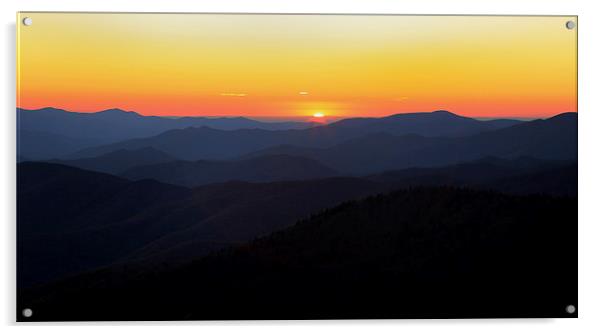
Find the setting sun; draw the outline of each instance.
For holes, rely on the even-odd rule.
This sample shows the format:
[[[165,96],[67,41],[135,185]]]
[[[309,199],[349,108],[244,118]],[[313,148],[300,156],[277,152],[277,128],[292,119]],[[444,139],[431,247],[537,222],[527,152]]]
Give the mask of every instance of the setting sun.
[[[397,113],[446,109],[465,116],[480,117],[543,117],[576,110],[576,30],[565,29],[565,22],[575,17],[404,16],[328,15],[236,15],[88,13],[26,13],[37,24],[30,26],[18,25],[18,107],[31,109],[53,106],[75,111],[90,112],[117,107],[148,115],[177,116],[231,116],[291,118],[314,114],[315,110],[328,110],[323,117],[381,117]],[[150,27],[161,26],[156,32],[148,33]]]
[[[320,112],[317,112],[313,114],[313,117],[318,118],[323,118],[325,116],[324,113]]]

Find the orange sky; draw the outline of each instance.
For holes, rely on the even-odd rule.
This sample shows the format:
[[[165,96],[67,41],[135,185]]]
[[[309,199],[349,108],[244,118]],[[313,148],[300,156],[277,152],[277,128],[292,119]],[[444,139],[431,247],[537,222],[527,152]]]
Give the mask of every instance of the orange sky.
[[[110,108],[133,110],[146,115],[178,115],[272,117],[302,117],[322,113],[328,117],[381,116],[395,113],[444,109],[463,115],[477,117],[545,117],[568,111],[577,111],[576,58],[577,29],[567,30],[564,24],[575,17],[376,16],[359,16],[159,14],[128,14],[20,13],[18,20],[31,16],[33,26],[18,25],[18,107],[32,109],[51,106],[74,111],[97,111]]]

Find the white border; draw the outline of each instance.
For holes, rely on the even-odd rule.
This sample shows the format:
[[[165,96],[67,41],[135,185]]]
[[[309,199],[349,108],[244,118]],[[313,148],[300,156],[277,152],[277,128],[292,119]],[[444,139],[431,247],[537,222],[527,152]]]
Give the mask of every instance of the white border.
[[[602,293],[601,285],[602,223],[600,208],[602,184],[601,180],[602,108],[600,101],[602,91],[601,46],[602,19],[599,1],[564,0],[538,1],[517,0],[495,1],[434,1],[364,0],[317,1],[285,0],[258,1],[244,0],[218,1],[152,0],[127,2],[122,0],[82,1],[5,0],[0,2],[2,23],[2,42],[0,49],[4,76],[0,91],[4,101],[1,124],[1,191],[0,211],[3,215],[1,237],[2,262],[0,277],[0,324],[10,326],[6,332],[29,332],[39,329],[43,325],[15,324],[14,280],[15,208],[15,62],[14,47],[15,15],[17,11],[122,11],[145,12],[243,12],[266,13],[349,13],[416,14],[514,14],[579,15],[579,239],[579,319],[535,320],[439,320],[264,322],[208,322],[142,323],[157,326],[140,329],[148,333],[163,333],[167,326],[175,325],[178,331],[195,332],[204,331],[229,333],[238,330],[254,333],[279,333],[284,330],[294,333],[305,333],[310,330],[319,333],[338,331],[349,333],[360,333],[371,331],[398,333],[402,331],[425,333],[445,332],[456,333],[499,333],[537,331],[549,333],[602,333]],[[95,323],[50,324],[43,332],[78,333],[84,328]],[[142,324],[116,323],[96,323],[97,327],[85,329],[94,333],[104,333],[109,325],[125,325],[111,331],[128,332]]]

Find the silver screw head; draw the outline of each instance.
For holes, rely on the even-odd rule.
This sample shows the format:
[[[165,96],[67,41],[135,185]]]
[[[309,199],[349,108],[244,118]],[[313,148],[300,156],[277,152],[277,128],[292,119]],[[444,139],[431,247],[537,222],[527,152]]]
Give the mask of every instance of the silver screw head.
[[[571,30],[575,28],[576,26],[575,22],[573,21],[567,21],[565,25],[567,29]]]
[[[22,310],[22,315],[27,318],[31,317],[33,314],[33,313],[32,309],[28,308],[26,308]]]

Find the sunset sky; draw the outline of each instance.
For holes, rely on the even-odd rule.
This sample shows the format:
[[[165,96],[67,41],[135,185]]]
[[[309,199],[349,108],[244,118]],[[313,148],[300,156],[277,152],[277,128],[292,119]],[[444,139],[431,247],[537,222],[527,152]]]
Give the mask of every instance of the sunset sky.
[[[545,117],[568,111],[577,111],[577,29],[565,29],[566,20],[577,20],[572,17],[360,16],[157,14],[128,14],[20,13],[18,20],[18,107],[31,109],[49,106],[85,112],[114,108],[136,111],[145,115],[174,115],[273,117],[309,117],[320,112],[327,117],[382,116],[397,113],[445,109],[461,115],[476,117]],[[32,17],[31,27],[20,24],[23,17]]]

